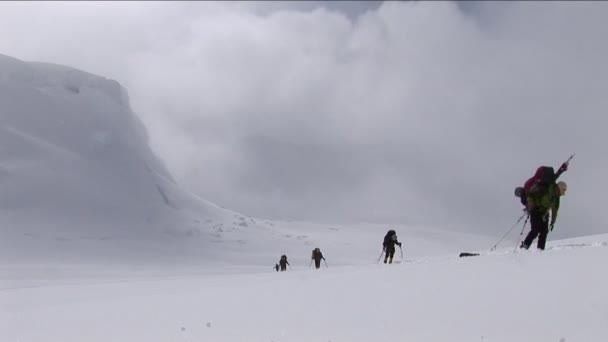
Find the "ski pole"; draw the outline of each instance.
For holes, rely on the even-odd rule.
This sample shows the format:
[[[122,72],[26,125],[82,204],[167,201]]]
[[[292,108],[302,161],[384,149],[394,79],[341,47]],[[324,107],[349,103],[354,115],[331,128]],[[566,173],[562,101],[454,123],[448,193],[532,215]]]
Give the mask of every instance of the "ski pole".
[[[309,269],[311,267],[313,259],[312,261],[312,258],[309,264]]]
[[[377,265],[378,264],[382,257],[382,256],[384,253],[385,252],[384,249],[383,249],[377,261]]]
[[[527,212],[523,214],[522,214],[517,221],[501,238],[490,250],[490,251],[494,251],[503,239],[516,227],[527,214]]]
[[[518,246],[520,243],[522,239],[525,228],[526,225],[529,219],[529,217],[528,215],[525,221],[521,231],[520,234],[518,241],[514,249],[514,253],[517,250]]]
[[[326,266],[327,269],[328,267],[327,263],[325,259],[323,259],[324,262]]]
[[[401,254],[402,262],[404,261],[403,252],[402,247],[403,246],[399,245]]]

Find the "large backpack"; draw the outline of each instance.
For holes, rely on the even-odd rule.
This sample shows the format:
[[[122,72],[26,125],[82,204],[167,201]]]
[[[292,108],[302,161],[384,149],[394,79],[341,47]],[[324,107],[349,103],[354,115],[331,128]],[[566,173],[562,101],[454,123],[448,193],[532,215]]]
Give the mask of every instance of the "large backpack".
[[[320,249],[319,248],[315,248],[312,252],[312,258],[315,259],[318,257],[319,257],[320,253]]]
[[[394,236],[396,236],[396,232],[393,230],[389,230],[385,236],[384,238],[383,245],[385,247],[386,247],[391,244],[393,240],[395,240]]]
[[[521,202],[524,206],[527,206],[527,198],[533,185],[544,186],[555,183],[555,172],[553,167],[547,166],[540,166],[537,170],[534,176],[528,179],[525,183],[523,187],[517,187],[515,190],[515,195],[519,197]]]
[[[553,168],[554,167],[546,166],[542,166],[537,169],[536,175],[536,179],[541,182],[546,184],[550,184],[555,182],[555,172]]]

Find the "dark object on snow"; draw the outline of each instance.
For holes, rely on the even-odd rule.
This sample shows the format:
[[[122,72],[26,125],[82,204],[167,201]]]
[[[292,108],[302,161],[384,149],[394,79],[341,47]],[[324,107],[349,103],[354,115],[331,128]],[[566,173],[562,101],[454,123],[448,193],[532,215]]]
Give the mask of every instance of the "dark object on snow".
[[[461,253],[460,253],[459,257],[465,257],[478,256],[481,254],[477,253],[471,253],[467,252],[463,252]]]
[[[65,89],[73,93],[78,94],[79,92],[79,88],[77,86],[73,85],[67,85],[66,84]]]
[[[280,267],[279,264],[275,264],[274,269],[278,272]]]
[[[389,230],[385,236],[384,238],[383,245],[383,250],[385,254],[384,263],[392,263],[395,252],[395,245],[397,245],[401,248],[401,242],[399,242],[395,231],[393,230]]]

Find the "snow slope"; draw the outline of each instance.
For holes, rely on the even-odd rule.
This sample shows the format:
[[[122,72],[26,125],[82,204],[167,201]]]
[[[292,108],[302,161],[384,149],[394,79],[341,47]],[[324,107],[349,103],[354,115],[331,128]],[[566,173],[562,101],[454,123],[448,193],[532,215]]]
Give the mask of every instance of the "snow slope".
[[[267,239],[272,238],[266,224],[258,223],[253,219],[217,206],[181,189],[149,147],[146,129],[130,108],[126,91],[115,81],[63,66],[41,63],[24,62],[0,54],[0,188],[0,259],[14,262],[49,260],[87,260],[120,261],[135,259],[150,261],[184,258],[213,259],[218,249],[235,248],[242,245],[252,235],[265,235]]]
[[[354,342],[383,341],[509,341],[562,342],[573,341],[600,342],[608,340],[608,274],[602,270],[608,256],[608,235],[588,237],[587,246],[552,247],[544,252],[502,249],[485,256],[462,258],[453,255],[440,258],[417,258],[400,264],[386,265],[370,262],[349,266],[334,266],[330,257],[329,267],[311,271],[303,264],[297,264],[288,272],[277,273],[269,269],[264,273],[226,270],[171,268],[171,272],[156,267],[152,270],[111,268],[105,276],[82,277],[88,270],[83,267],[63,268],[62,280],[54,283],[6,286],[6,276],[0,289],[0,340],[29,342],[44,341],[167,341]],[[36,274],[42,278],[58,278],[57,269],[45,269]],[[556,240],[551,246],[565,244]]]
[[[158,240],[157,234],[192,234],[226,221],[231,212],[223,210],[180,189],[162,164],[149,148],[146,130],[130,109],[126,92],[117,82],[66,67],[41,63],[26,63],[0,54],[0,186],[0,225],[4,239],[0,249],[14,255],[20,251],[11,250],[13,246],[32,245],[20,257],[29,256],[54,240],[69,241],[74,239],[88,241],[143,239]],[[73,253],[83,256],[92,250],[84,248]],[[68,244],[60,248],[70,250]],[[9,236],[13,241],[6,243]]]

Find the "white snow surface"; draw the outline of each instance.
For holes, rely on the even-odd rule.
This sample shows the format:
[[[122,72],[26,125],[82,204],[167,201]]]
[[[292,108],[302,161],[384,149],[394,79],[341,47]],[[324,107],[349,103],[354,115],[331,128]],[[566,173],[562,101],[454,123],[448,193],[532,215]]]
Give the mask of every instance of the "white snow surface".
[[[583,246],[580,241],[554,241],[546,251],[514,251],[510,246],[476,257],[460,258],[455,254],[420,257],[411,257],[406,241],[405,262],[391,265],[376,264],[376,255],[364,252],[361,246],[372,243],[365,234],[354,234],[362,240],[350,247],[324,249],[329,266],[311,270],[305,257],[291,259],[291,270],[276,273],[270,265],[221,267],[172,265],[52,265],[6,266],[0,269],[0,341],[218,341],[302,342],[409,341],[541,341],[554,342],[577,341],[608,341],[608,275],[604,267],[608,257],[608,235],[588,237]],[[336,234],[332,239],[329,234],[324,237],[337,246],[341,238]],[[347,266],[337,261],[352,256],[353,263]]]
[[[546,252],[516,250],[517,228],[495,251],[487,252],[499,238],[436,230],[429,227],[370,224],[345,225],[271,221],[250,217],[222,208],[181,189],[149,147],[145,128],[130,108],[126,91],[115,81],[62,66],[20,61],[0,54],[0,342],[71,341],[258,341],[262,342],[477,341],[608,341],[608,273],[604,270],[608,255],[608,234],[551,242]],[[383,236],[390,227],[396,230],[403,244],[403,257],[398,249],[395,265],[378,264]],[[320,246],[328,262],[319,270],[309,268],[312,248]],[[288,256],[292,267],[286,272],[275,272],[273,267],[282,253]],[[462,251],[481,252],[479,257],[458,258]]]

